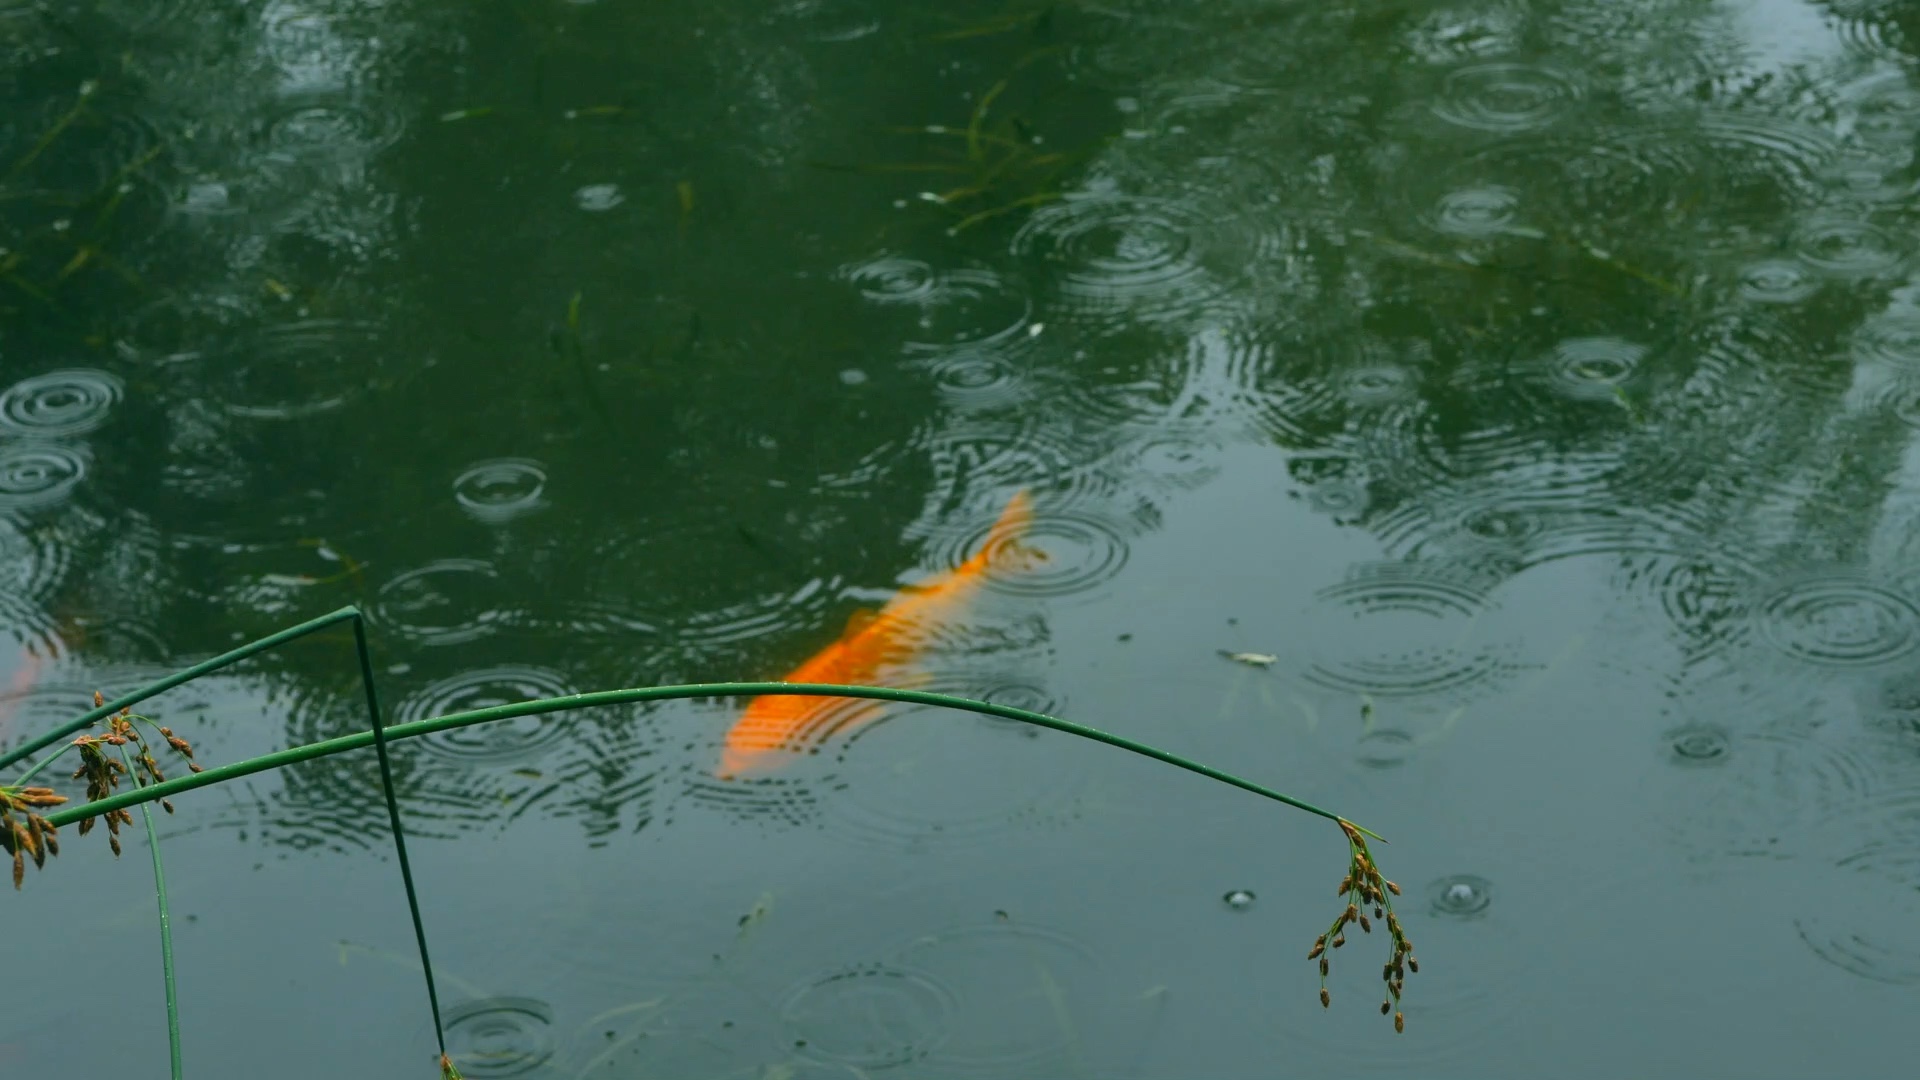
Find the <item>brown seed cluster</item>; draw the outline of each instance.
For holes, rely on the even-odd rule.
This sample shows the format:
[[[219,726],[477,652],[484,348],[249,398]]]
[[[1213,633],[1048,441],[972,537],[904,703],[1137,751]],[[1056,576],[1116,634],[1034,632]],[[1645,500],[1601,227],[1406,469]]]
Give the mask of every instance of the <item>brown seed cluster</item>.
[[[56,828],[43,817],[32,811],[37,808],[52,807],[68,801],[50,788],[29,786],[8,787],[0,785],[0,849],[11,855],[13,883],[17,891],[22,887],[27,859],[31,858],[37,870],[43,869],[46,856],[58,854],[59,847]]]
[[[143,787],[166,779],[141,731],[142,723],[154,731],[197,772],[204,771],[194,759],[192,746],[169,729],[126,708],[109,717],[106,733],[80,735],[70,745],[80,753],[80,763],[71,778],[86,780],[86,799],[91,802],[113,795],[121,779],[132,774],[136,786]],[[30,857],[37,867],[43,867],[45,856],[58,854],[57,830],[45,819],[31,812],[30,808],[56,806],[69,800],[46,787],[0,786],[0,847],[13,856],[13,877],[16,890],[23,885],[25,860]],[[120,853],[119,827],[134,820],[127,809],[106,812],[110,848],[117,857]],[[89,817],[79,820],[80,835],[90,832],[98,818]],[[102,693],[94,692],[95,707],[105,704]],[[162,807],[170,814],[175,810],[169,800],[161,800]]]
[[[1384,919],[1391,940],[1392,952],[1381,973],[1386,988],[1381,1014],[1393,1013],[1396,1032],[1404,1032],[1404,1014],[1394,1009],[1400,999],[1406,973],[1419,971],[1410,943],[1393,909],[1391,897],[1401,894],[1398,885],[1382,877],[1368,848],[1364,833],[1348,821],[1338,821],[1350,847],[1349,869],[1339,885],[1339,895],[1349,901],[1327,932],[1317,938],[1307,958],[1318,961],[1321,981],[1320,998],[1323,1007],[1330,1007],[1330,994],[1325,984],[1330,970],[1329,950],[1341,948],[1346,942],[1345,929],[1357,923],[1362,933],[1372,933],[1373,920]]]

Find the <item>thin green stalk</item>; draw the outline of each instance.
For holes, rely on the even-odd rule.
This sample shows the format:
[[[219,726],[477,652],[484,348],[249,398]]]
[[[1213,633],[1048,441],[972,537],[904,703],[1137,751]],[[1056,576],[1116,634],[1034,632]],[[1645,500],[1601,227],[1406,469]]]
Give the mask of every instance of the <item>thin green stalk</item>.
[[[173,945],[171,935],[169,903],[160,849],[150,804],[142,804],[141,809],[152,860],[157,899],[170,1056],[170,1080],[184,1080]],[[121,745],[117,748],[129,775],[138,784],[140,780],[125,747]]]
[[[420,955],[438,1047],[444,1060],[447,1055],[440,1006],[414,879],[406,847],[388,749],[387,730],[382,719],[365,632],[365,622],[355,614],[353,628],[373,743],[376,752],[396,853]]]
[[[156,681],[129,694],[100,705],[73,721],[0,755],[0,769],[4,769],[45,747],[90,726],[107,716],[206,674],[298,638],[344,621],[361,619],[361,613],[354,606],[347,606],[328,614],[257,640]]]
[[[1107,732],[1012,706],[923,691],[880,687],[780,682],[736,682],[637,688],[581,694],[483,708],[387,727],[379,735],[388,743],[492,721],[596,707],[665,700],[775,696],[845,697],[944,707],[1007,719],[1095,741],[1164,763],[1337,822],[1345,820],[1334,813],[1203,764]],[[49,815],[47,820],[56,825],[297,763],[362,749],[375,744],[375,732],[363,732],[283,750],[162,782],[142,790],[125,792]],[[1365,835],[1385,841],[1374,832],[1360,828]]]
[[[12,786],[23,786],[29,781],[63,755],[71,744],[66,744],[35,764],[17,778]]]

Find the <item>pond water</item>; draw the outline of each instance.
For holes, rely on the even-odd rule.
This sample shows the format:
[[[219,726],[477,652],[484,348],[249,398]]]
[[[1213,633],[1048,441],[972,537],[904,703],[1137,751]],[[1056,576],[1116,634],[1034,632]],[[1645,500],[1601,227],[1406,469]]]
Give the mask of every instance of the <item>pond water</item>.
[[[963,714],[828,707],[763,776],[714,775],[740,701],[706,700],[498,723],[396,745],[395,764],[454,1054],[470,1078],[1079,1078],[1806,1076],[1898,1069],[1920,973],[1920,19],[1895,0],[1427,0],[1008,3],[251,0],[0,1],[0,744],[15,746],[108,695],[349,602],[368,612],[381,694],[397,720],[573,691],[783,676],[910,584],[966,564],[1016,491],[1034,499],[1021,560],[994,558],[889,678],[1065,716],[1222,767],[1368,825],[1423,968],[1406,982],[1403,1035],[1379,1012],[1381,933],[1338,952],[1324,1010],[1309,945],[1334,916],[1346,845],[1330,822],[1105,747]],[[371,756],[349,755],[189,793],[162,822],[189,1076],[433,1076],[434,1039]],[[145,840],[115,862],[92,834],[8,896],[0,1067],[7,1075],[159,1075],[167,1045]],[[360,729],[350,636],[333,631],[149,703],[215,764]]]

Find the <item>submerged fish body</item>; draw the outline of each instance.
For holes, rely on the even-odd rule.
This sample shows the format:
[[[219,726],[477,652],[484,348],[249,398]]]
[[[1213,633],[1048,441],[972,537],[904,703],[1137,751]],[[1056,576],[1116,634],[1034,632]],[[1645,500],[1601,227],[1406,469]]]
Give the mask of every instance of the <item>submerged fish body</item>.
[[[22,650],[20,666],[15,669],[4,692],[0,692],[0,745],[6,745],[14,733],[15,715],[37,683],[44,662],[37,652],[30,648]]]
[[[783,677],[780,682],[882,685],[889,676],[911,677],[914,663],[923,655],[938,628],[963,610],[984,585],[994,542],[1017,539],[1032,522],[1031,499],[1023,489],[1011,498],[981,549],[959,566],[924,583],[904,588],[879,611],[856,613],[842,636]],[[848,699],[782,695],[755,697],[727,733],[718,775],[724,779],[771,767],[790,759],[798,739],[832,714],[843,710]],[[843,729],[870,720],[884,708],[881,702],[865,701],[837,722]]]

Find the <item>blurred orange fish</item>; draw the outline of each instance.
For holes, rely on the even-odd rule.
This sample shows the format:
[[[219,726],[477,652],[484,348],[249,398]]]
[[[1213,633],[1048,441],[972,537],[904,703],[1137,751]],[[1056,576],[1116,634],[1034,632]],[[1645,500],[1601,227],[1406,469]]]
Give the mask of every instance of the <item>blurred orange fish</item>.
[[[880,685],[883,674],[907,669],[925,650],[931,632],[966,606],[984,583],[991,553],[999,542],[1015,542],[1031,523],[1033,506],[1024,489],[1013,496],[978,552],[954,569],[925,583],[904,588],[878,612],[856,612],[841,637],[786,675],[780,682]],[[727,733],[717,777],[730,778],[749,771],[776,766],[792,759],[801,737],[849,699],[782,695],[756,697]],[[880,702],[864,701],[861,709],[838,725],[846,728],[873,718],[885,707]]]
[[[30,647],[22,650],[20,666],[15,669],[4,692],[0,692],[0,747],[9,742],[14,724],[14,716],[35,686],[44,662],[38,653]]]

